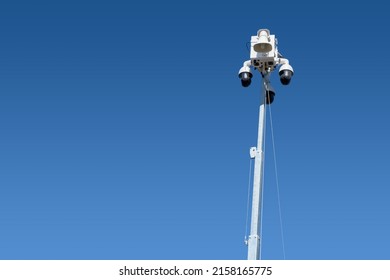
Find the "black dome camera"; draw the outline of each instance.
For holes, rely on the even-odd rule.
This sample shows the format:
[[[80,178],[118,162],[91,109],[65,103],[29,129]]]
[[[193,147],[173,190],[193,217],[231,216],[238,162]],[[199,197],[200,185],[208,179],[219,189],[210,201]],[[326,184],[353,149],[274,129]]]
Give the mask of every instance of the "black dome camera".
[[[284,64],[280,67],[279,72],[280,80],[283,85],[288,85],[290,82],[294,72],[293,73],[293,68],[288,64]]]

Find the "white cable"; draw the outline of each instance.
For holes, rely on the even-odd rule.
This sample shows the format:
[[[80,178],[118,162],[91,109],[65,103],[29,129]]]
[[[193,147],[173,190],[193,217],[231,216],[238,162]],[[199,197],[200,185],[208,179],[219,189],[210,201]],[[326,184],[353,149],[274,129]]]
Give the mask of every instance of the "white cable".
[[[273,147],[274,166],[275,170],[276,182],[277,193],[279,212],[279,216],[281,233],[282,241],[283,255],[284,259],[286,259],[285,248],[284,235],[283,226],[281,209],[280,196],[279,184],[277,167],[277,163],[275,147],[274,135],[273,128],[272,116],[271,103],[269,106],[270,121],[271,133],[271,135]]]

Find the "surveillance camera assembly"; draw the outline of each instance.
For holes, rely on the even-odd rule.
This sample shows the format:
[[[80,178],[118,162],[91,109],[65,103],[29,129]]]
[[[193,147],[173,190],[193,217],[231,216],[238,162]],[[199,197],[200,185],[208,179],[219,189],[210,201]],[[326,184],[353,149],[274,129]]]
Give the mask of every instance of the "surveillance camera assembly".
[[[261,257],[261,246],[260,242],[261,229],[262,195],[263,176],[264,148],[266,121],[266,116],[267,106],[274,102],[275,96],[275,91],[271,84],[270,77],[272,71],[279,67],[279,77],[282,85],[288,85],[291,81],[294,72],[288,60],[281,55],[278,51],[275,35],[271,35],[268,29],[259,29],[256,36],[252,36],[251,39],[250,59],[244,62],[238,73],[242,86],[247,88],[251,83],[252,76],[251,68],[259,71],[261,75],[262,87],[262,95],[259,111],[259,115],[258,136],[257,147],[250,147],[250,158],[254,160],[252,207],[252,212],[250,234],[248,240],[245,236],[245,244],[248,245],[248,260],[259,260]],[[271,119],[272,119],[271,110],[269,110]]]
[[[271,88],[269,78],[271,72],[278,66],[280,66],[279,73],[280,81],[282,85],[286,85],[290,84],[294,71],[288,60],[281,55],[278,51],[277,44],[277,40],[274,35],[271,35],[269,29],[259,29],[256,36],[251,36],[250,60],[245,61],[239,72],[239,77],[241,80],[242,87],[247,87],[251,84],[251,80],[253,76],[251,72],[251,66],[262,74],[266,94],[265,95],[265,100],[266,104],[270,104],[273,102],[275,95],[275,91]]]

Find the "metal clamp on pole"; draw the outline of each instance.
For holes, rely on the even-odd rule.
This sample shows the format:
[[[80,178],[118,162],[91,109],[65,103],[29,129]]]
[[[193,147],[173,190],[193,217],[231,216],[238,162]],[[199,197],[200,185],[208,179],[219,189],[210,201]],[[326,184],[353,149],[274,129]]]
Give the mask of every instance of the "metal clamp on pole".
[[[250,158],[253,159],[256,157],[257,149],[256,147],[251,147],[250,150]]]

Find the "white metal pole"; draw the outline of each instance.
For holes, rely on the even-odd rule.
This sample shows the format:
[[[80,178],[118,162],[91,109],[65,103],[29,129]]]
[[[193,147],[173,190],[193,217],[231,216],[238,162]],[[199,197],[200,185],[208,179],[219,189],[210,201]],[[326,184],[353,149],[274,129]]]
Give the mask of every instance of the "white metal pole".
[[[266,92],[265,83],[269,82],[268,78],[268,74],[263,76],[262,83],[262,87],[261,102],[259,110],[258,138],[255,160],[254,175],[253,188],[252,205],[251,226],[250,235],[248,241],[248,260],[260,260],[260,248],[261,238],[260,234],[261,216],[262,183],[263,181],[263,162],[264,158],[263,149],[264,140],[265,120],[265,100]]]

